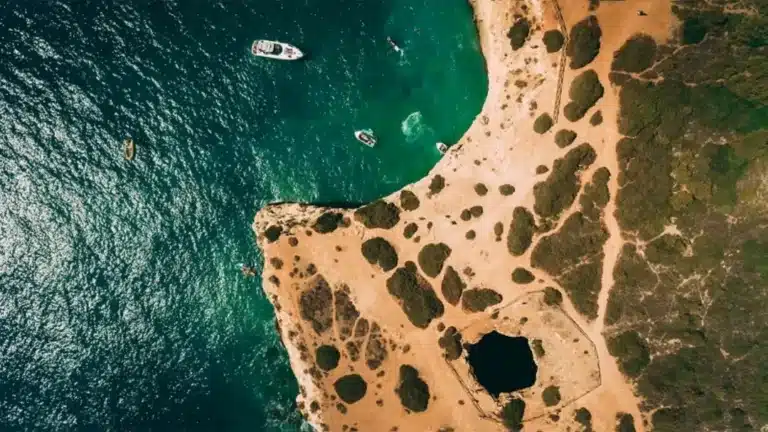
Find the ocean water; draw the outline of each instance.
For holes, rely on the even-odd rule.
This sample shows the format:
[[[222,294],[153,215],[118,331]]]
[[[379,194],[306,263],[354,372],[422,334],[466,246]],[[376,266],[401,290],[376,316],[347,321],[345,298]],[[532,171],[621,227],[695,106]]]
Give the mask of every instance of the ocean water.
[[[456,142],[479,112],[488,86],[470,9],[464,0],[17,0],[5,0],[0,8],[0,425],[1,431],[297,431],[302,426],[293,401],[298,389],[275,331],[271,306],[262,295],[259,278],[243,279],[237,263],[262,264],[249,224],[258,208],[273,201],[360,202],[385,194],[421,177],[438,159],[434,141]],[[294,42],[309,54],[306,62],[277,62],[250,56],[250,42],[259,37]],[[356,128],[374,128],[381,142],[375,150],[362,146],[351,137]],[[122,139],[130,134],[138,145],[134,162],[123,160]],[[392,36],[404,49],[402,57],[389,49],[385,36]]]

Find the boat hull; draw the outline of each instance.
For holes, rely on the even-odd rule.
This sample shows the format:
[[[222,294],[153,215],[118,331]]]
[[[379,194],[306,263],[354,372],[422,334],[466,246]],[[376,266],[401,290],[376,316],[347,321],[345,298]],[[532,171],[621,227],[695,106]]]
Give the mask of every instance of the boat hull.
[[[273,59],[277,60],[292,61],[298,60],[304,57],[305,54],[298,48],[292,45],[282,42],[275,41],[255,40],[252,44],[251,49],[251,53],[255,56]],[[266,43],[271,47],[279,47],[279,51],[275,51],[273,50],[267,51],[263,49],[264,43]]]

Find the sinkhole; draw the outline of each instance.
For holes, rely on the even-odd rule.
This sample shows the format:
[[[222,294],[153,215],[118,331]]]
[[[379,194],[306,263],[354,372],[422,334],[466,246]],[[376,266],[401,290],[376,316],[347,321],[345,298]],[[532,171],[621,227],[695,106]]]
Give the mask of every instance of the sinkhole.
[[[467,350],[469,363],[473,374],[478,383],[496,399],[502,393],[512,392],[530,387],[535,383],[537,368],[527,337],[510,337],[495,331],[493,331],[482,336],[480,340],[474,344],[469,345]]]

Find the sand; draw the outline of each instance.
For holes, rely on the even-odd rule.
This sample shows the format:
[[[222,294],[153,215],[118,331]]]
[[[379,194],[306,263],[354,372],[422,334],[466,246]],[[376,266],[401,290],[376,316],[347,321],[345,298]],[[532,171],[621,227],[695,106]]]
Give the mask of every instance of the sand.
[[[534,119],[543,112],[553,113],[556,105],[562,52],[547,54],[541,39],[544,31],[559,27],[554,1],[476,0],[472,2],[489,76],[489,92],[481,113],[464,136],[424,179],[406,187],[420,199],[418,209],[400,212],[400,221],[392,229],[369,229],[354,218],[353,210],[335,210],[348,220],[348,225],[323,234],[310,228],[319,216],[331,209],[295,204],[270,205],[258,212],[253,227],[265,256],[264,291],[275,307],[278,327],[300,385],[299,408],[318,430],[403,431],[505,431],[498,414],[505,399],[494,401],[475,381],[464,357],[447,362],[438,343],[443,325],[458,328],[465,342],[474,342],[490,330],[541,340],[548,354],[536,360],[540,370],[535,385],[514,395],[525,400],[524,430],[578,430],[573,411],[586,407],[592,414],[592,428],[597,431],[613,431],[618,413],[632,413],[637,431],[644,431],[641,411],[631,383],[621,373],[608,352],[602,332],[607,300],[613,281],[612,271],[623,241],[614,214],[618,170],[615,147],[620,136],[615,126],[619,99],[607,80],[613,53],[633,34],[644,31],[663,43],[675,26],[668,1],[633,0],[603,3],[596,12],[603,32],[600,56],[586,68],[595,68],[607,93],[579,122],[571,123],[561,115],[553,128],[542,136],[533,130]],[[535,173],[539,164],[551,168],[555,160],[583,141],[593,145],[598,160],[580,175],[584,184],[598,167],[609,168],[611,199],[602,216],[610,236],[604,247],[602,286],[598,300],[598,318],[591,321],[578,313],[567,297],[561,307],[544,303],[543,287],[559,285],[547,273],[530,267],[531,246],[523,256],[513,257],[507,249],[506,238],[514,208],[521,206],[533,209],[533,186],[548,176]],[[400,268],[407,261],[418,262],[419,251],[428,243],[445,243],[452,250],[444,265],[456,270],[468,288],[494,289],[504,300],[482,312],[471,313],[448,303],[439,291],[446,269],[434,278],[419,272],[441,298],[445,312],[423,329],[413,325],[386,286],[394,270],[385,271],[367,261],[361,253],[361,243],[375,237],[383,238],[396,249]],[[396,393],[402,364],[413,366],[428,386],[430,397],[426,411],[412,412],[404,407]],[[352,403],[341,403],[333,385],[342,375],[359,374],[368,385],[364,398]],[[527,17],[533,30],[525,46],[514,53],[506,35],[517,14]],[[335,345],[342,354],[337,368],[325,373],[315,366],[315,349],[321,345]],[[562,3],[562,16],[568,28],[588,15],[587,1]],[[554,144],[554,133],[561,128],[573,129],[579,135],[575,144],[563,150]],[[528,284],[512,283],[510,273],[516,266],[529,269],[537,280]],[[550,408],[541,401],[544,387],[559,386],[562,400]],[[321,293],[312,298],[331,302],[302,316],[301,301],[309,299],[307,292]],[[561,105],[567,104],[569,83],[580,72],[564,68]],[[358,312],[344,319],[340,301],[348,297]],[[430,193],[430,181],[438,175],[445,179],[445,187],[437,194]],[[482,205],[482,214],[463,221],[461,211]],[[598,127],[589,125],[589,116],[599,108],[605,121]],[[264,233],[275,225],[284,229],[278,239],[271,242]],[[419,226],[412,238],[403,236],[404,227],[412,222]],[[515,192],[507,197],[499,193],[499,185],[514,185]],[[580,206],[576,203],[559,218],[559,225]],[[358,326],[360,335],[347,337],[347,326]],[[400,206],[399,191],[384,199]],[[476,193],[476,185],[481,183],[489,190],[483,195]],[[494,231],[499,222],[504,226],[500,237]],[[322,293],[320,279],[332,290]],[[642,9],[650,16],[639,17],[636,10]],[[466,233],[472,229],[476,237],[468,239]],[[355,345],[361,353],[354,358]]]

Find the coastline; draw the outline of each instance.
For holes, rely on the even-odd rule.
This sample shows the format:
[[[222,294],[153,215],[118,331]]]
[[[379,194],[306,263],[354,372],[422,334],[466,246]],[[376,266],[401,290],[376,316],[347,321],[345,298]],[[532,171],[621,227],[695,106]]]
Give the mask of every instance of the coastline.
[[[420,180],[403,188],[418,197],[418,208],[400,211],[398,224],[391,229],[365,227],[351,209],[338,209],[291,203],[269,205],[258,212],[252,226],[265,256],[263,288],[275,310],[281,337],[300,386],[299,409],[317,430],[339,430],[343,427],[388,431],[406,414],[392,389],[397,388],[397,368],[402,364],[413,365],[428,384],[432,398],[429,410],[407,416],[408,427],[399,430],[439,430],[442,426],[465,430],[504,430],[496,412],[500,406],[477,389],[468,370],[444,361],[438,342],[441,324],[463,329],[466,341],[476,340],[490,326],[537,337],[549,344],[555,357],[567,357],[569,361],[540,360],[542,366],[550,367],[553,376],[520,393],[528,408],[522,420],[526,426],[566,430],[577,408],[589,408],[595,430],[609,430],[620,412],[633,415],[637,431],[644,430],[638,400],[608,352],[602,333],[602,318],[622,237],[613,216],[618,174],[615,145],[620,137],[615,126],[619,100],[608,82],[611,54],[642,24],[628,17],[639,2],[601,7],[597,16],[623,13],[625,29],[614,35],[607,25],[604,46],[594,65],[607,92],[598,105],[606,121],[601,128],[590,127],[586,117],[576,124],[562,120],[543,135],[532,130],[536,117],[557,107],[562,52],[547,53],[540,39],[544,31],[560,27],[551,1],[470,0],[488,75],[488,95],[481,111],[461,140]],[[560,285],[542,269],[531,268],[531,248],[519,256],[511,256],[496,229],[501,222],[506,238],[511,216],[517,207],[534,208],[534,186],[547,177],[537,172],[539,166],[550,167],[572,149],[554,146],[553,133],[562,126],[577,131],[579,142],[588,142],[596,149],[596,162],[579,174],[583,184],[602,166],[612,173],[608,188],[611,195],[603,217],[609,236],[605,245],[598,319],[586,319],[566,296],[559,313],[544,310],[539,295],[545,287]],[[489,287],[503,295],[503,301],[484,312],[472,314],[446,303],[444,312],[425,329],[414,329],[386,289],[390,274],[372,266],[360,254],[360,244],[379,236],[395,247],[401,263],[416,260],[426,243],[446,243],[452,250],[446,264],[462,270],[468,288]],[[345,352],[337,368],[327,373],[316,368],[315,349],[323,345],[345,346],[338,315],[337,293],[347,291],[357,313],[351,327],[363,320],[379,327],[389,348],[381,366],[372,370]],[[334,289],[333,301],[313,313],[331,321],[319,332],[300,306],[304,293],[318,288],[318,276]],[[346,371],[362,375],[371,395],[346,405],[337,402],[332,384]],[[527,44],[513,53],[506,33],[524,4],[532,29]],[[594,344],[594,354],[574,355],[574,345],[557,345],[555,339],[580,332]],[[544,384],[560,386],[564,401],[556,408],[563,421],[552,421],[554,409],[540,402]],[[518,267],[529,268],[537,281],[529,284],[511,284],[507,270]],[[565,23],[572,25],[588,15],[587,4],[564,8]],[[326,213],[338,214],[339,226],[323,233],[312,227]],[[524,328],[508,324],[523,316],[549,316],[549,321],[534,322]],[[459,215],[469,207],[480,207],[479,215],[466,220]],[[553,228],[556,232],[577,208],[563,212]],[[581,71],[564,70],[564,89]],[[414,237],[403,236],[403,227],[410,223],[419,227]],[[403,206],[400,190],[382,199]],[[499,193],[501,185],[512,185],[516,191],[511,196]],[[373,339],[366,330],[359,345],[367,349]],[[440,277],[428,280],[435,292],[440,290]],[[652,35],[662,39],[665,22]],[[444,184],[437,193],[434,182],[439,176]],[[280,226],[277,237],[265,233]],[[507,324],[493,324],[500,316]],[[479,183],[487,192],[477,193]],[[518,299],[534,299],[521,305]],[[570,323],[551,327],[554,322]]]

